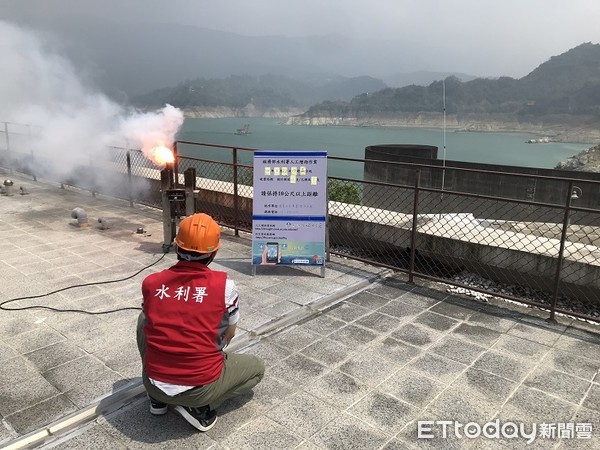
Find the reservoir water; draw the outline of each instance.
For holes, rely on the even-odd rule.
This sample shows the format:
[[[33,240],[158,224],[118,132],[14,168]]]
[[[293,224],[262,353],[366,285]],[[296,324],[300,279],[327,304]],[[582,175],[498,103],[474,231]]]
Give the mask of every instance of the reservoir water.
[[[438,146],[438,159],[444,158],[444,130],[427,129],[393,128],[292,126],[282,124],[279,119],[248,118],[227,118],[223,119],[186,119],[177,136],[178,140],[270,150],[326,150],[330,156],[337,156],[364,159],[364,147],[376,144],[421,144]],[[527,144],[526,140],[537,137],[529,134],[462,132],[447,131],[445,135],[446,145],[445,151],[447,160],[451,160],[541,168],[553,168],[560,162],[592,146],[587,144],[561,143]],[[178,146],[180,154],[192,157],[230,161],[230,152],[200,150],[201,146]],[[333,162],[330,166],[330,175],[354,178],[362,178],[362,167],[352,163]],[[251,134],[236,136],[235,131],[248,123]],[[250,156],[240,152],[242,162],[250,162]]]

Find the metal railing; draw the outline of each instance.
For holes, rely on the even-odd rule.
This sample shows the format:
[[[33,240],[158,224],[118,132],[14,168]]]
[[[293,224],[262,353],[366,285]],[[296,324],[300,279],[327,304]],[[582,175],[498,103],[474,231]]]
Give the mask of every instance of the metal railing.
[[[353,159],[329,156],[328,160],[329,252],[407,273],[411,283],[415,277],[447,283],[451,291],[469,294],[484,300],[489,296],[502,297],[548,310],[551,322],[559,312],[600,322],[600,210],[597,205],[600,181],[582,175],[569,178],[389,161]],[[253,149],[182,141],[176,143],[178,175],[190,168],[195,168],[197,180],[196,209],[210,213],[223,225],[232,228],[237,235],[240,231],[250,232],[252,227]],[[160,172],[139,150],[111,147],[103,157],[90,160],[85,182],[74,178],[52,180],[129,200],[161,207],[159,190]],[[36,156],[16,145],[13,135],[5,124],[5,148],[0,147],[0,165],[36,176]],[[362,173],[363,177],[348,178],[343,175],[351,165],[351,173]],[[108,173],[112,174],[110,187],[101,183]],[[439,182],[442,176],[445,181],[443,189]]]

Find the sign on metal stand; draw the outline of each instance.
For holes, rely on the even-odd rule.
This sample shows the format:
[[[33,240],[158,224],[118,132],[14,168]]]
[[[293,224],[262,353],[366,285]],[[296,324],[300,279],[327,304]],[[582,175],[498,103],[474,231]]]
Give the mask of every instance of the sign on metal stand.
[[[327,151],[256,151],[254,155],[253,210],[252,231],[253,235],[252,256],[252,274],[256,274],[256,265],[317,266],[321,268],[321,277],[325,276],[325,250],[327,210]]]

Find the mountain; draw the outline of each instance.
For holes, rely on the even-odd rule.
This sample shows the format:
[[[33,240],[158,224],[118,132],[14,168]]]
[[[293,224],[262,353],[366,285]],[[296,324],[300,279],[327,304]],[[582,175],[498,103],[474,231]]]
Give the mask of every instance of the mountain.
[[[140,107],[160,107],[167,103],[183,109],[208,107],[209,108],[222,107],[239,109],[251,104],[258,109],[271,108],[296,107],[306,108],[312,104],[326,100],[350,100],[359,93],[377,91],[387,87],[383,82],[371,77],[346,77],[329,75],[313,76],[302,79],[281,75],[268,74],[257,77],[246,75],[233,75],[226,78],[199,78],[183,82],[174,87],[164,88],[130,99],[133,104]]]
[[[370,118],[403,114],[442,113],[444,100],[442,93],[445,86],[446,112],[457,117],[478,116],[483,120],[487,116],[520,122],[553,121],[559,122],[600,120],[600,44],[584,43],[542,64],[522,79],[503,77],[496,79],[479,78],[464,82],[453,76],[441,81],[436,81],[426,86],[413,85],[400,88],[388,88],[375,92],[360,94],[348,102],[328,101],[312,106],[302,118],[342,117],[365,120]]]
[[[399,73],[380,77],[389,87],[402,87],[412,85],[426,86],[437,80],[442,80],[447,78],[453,76],[462,81],[469,81],[478,78],[477,76],[456,72],[442,72],[420,71],[416,71],[408,73]]]
[[[542,114],[600,114],[600,44],[585,43],[560,55],[551,58],[525,77],[520,80],[521,87],[528,91],[531,100],[521,113],[537,115]]]

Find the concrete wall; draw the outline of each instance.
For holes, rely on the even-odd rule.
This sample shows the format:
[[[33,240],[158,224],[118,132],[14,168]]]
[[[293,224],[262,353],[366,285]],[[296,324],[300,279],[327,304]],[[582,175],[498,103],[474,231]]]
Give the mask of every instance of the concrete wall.
[[[448,272],[466,270],[492,280],[524,286],[552,293],[556,272],[559,240],[497,230],[490,233],[468,233],[468,229],[477,225],[463,225],[461,235],[453,234],[453,227],[443,223],[443,219],[426,221],[419,219],[415,247],[419,254],[416,271],[428,274],[423,270],[424,264],[419,264],[419,259],[428,259],[426,270],[438,271],[433,276],[439,276],[441,272]],[[367,206],[353,206],[357,211],[352,215],[349,208],[339,209],[339,213],[330,215],[330,240],[332,244],[347,245],[352,242],[360,243],[363,248],[393,256],[388,264],[398,263],[401,268],[407,261],[412,229],[410,215],[404,220],[399,218],[405,214],[377,210],[377,214],[385,214],[389,223],[376,223],[359,219],[371,215]],[[559,294],[586,303],[600,298],[600,260],[586,258],[592,247],[567,243],[561,276]],[[510,246],[498,246],[497,241],[510,244]],[[390,219],[396,213],[397,220]]]
[[[421,172],[420,186],[426,188],[441,189],[469,194],[484,195],[564,206],[567,200],[568,180],[552,180],[515,176],[510,174],[539,175],[549,177],[578,178],[574,184],[582,190],[583,195],[571,204],[577,207],[600,208],[600,174],[593,173],[472,163],[447,160],[444,169],[442,161],[433,156],[434,152],[422,150],[425,146],[395,145],[388,144],[380,146],[370,146],[365,149],[364,180],[414,186],[417,167]],[[421,192],[418,213],[472,213],[479,218],[510,220],[531,220],[560,223],[564,219],[560,208],[541,207],[482,199],[471,198],[459,195]],[[381,192],[381,187],[366,185],[363,194],[363,205],[405,212],[412,212],[412,192],[389,188]],[[597,217],[589,217],[584,214],[576,214],[572,219],[572,223],[599,225]],[[403,163],[423,164],[438,167],[420,167],[378,163],[372,160]],[[495,171],[503,174],[492,174],[481,171]],[[465,171],[456,169],[469,169],[474,171]]]

